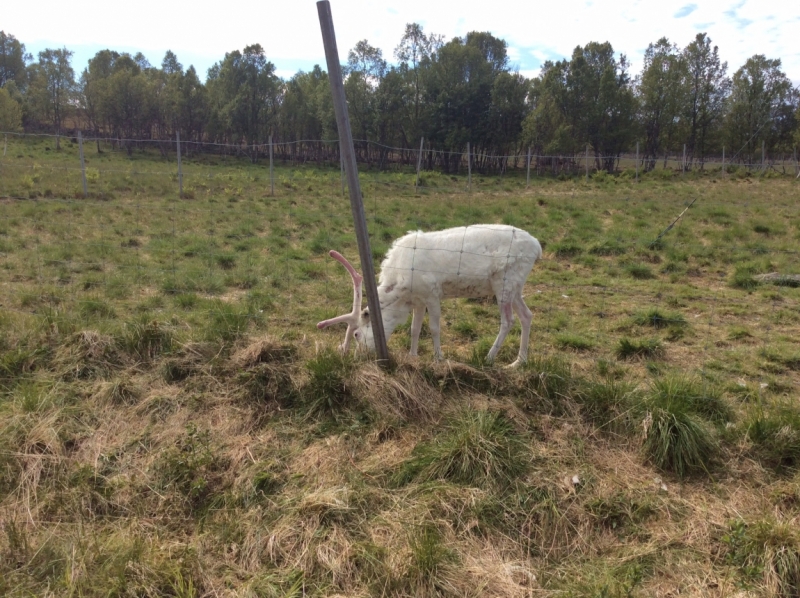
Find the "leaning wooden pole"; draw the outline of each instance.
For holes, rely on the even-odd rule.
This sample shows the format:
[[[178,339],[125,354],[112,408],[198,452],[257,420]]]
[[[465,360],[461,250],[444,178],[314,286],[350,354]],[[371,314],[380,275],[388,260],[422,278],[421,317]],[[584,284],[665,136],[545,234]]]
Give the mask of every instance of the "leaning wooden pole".
[[[363,275],[377,355],[379,364],[385,367],[389,365],[389,356],[384,329],[371,252],[351,130],[330,4],[328,0],[320,0],[317,5],[337,123],[343,162],[347,177],[351,206]]]

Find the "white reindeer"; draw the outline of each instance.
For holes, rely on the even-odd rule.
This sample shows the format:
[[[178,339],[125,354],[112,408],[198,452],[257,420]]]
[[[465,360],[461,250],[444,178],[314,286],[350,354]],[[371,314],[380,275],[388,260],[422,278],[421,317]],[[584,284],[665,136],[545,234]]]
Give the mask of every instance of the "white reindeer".
[[[540,242],[524,230],[504,225],[473,225],[432,232],[412,231],[394,242],[381,266],[378,291],[386,339],[413,312],[410,355],[416,356],[424,314],[427,308],[435,359],[441,359],[440,332],[441,300],[445,298],[475,298],[495,296],[499,305],[501,318],[500,331],[487,356],[487,362],[493,362],[513,323],[513,310],[521,320],[522,334],[518,357],[511,367],[526,363],[532,315],[522,297],[522,289],[533,266],[542,253]],[[374,350],[374,340],[368,307],[362,311],[362,277],[342,255],[335,251],[330,251],[331,256],[344,265],[352,277],[354,288],[353,308],[351,312],[316,324],[320,330],[337,323],[347,323],[345,339],[341,346],[343,353],[348,350],[351,338],[366,347]]]

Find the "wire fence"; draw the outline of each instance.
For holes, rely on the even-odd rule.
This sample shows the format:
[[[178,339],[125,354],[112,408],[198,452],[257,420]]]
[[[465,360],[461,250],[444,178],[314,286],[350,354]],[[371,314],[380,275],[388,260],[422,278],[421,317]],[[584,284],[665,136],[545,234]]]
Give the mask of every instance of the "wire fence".
[[[339,196],[341,181],[338,171],[277,167],[270,182],[266,169],[238,168],[235,163],[183,163],[184,200],[177,193],[178,173],[171,165],[153,171],[153,160],[125,163],[93,155],[82,170],[74,146],[55,155],[28,153],[30,139],[16,139],[0,164],[0,281],[2,311],[59,326],[59,318],[75,317],[89,324],[118,312],[166,319],[171,326],[198,329],[208,324],[196,318],[229,318],[237,328],[261,326],[295,340],[315,334],[315,322],[343,313],[351,301],[352,288],[343,270],[326,253],[334,248],[354,258],[356,254],[349,213]],[[730,265],[766,261],[784,273],[800,274],[799,252],[791,234],[768,242],[732,239],[713,244],[696,237],[681,219],[657,249],[649,247],[666,222],[652,222],[648,229],[630,229],[605,236],[602,242],[576,247],[563,241],[544,239],[545,253],[524,286],[525,301],[534,313],[530,352],[557,355],[570,352],[608,358],[620,337],[652,337],[660,327],[673,327],[676,351],[689,354],[687,365],[709,376],[725,370],[724,359],[740,359],[729,330],[746,317],[753,340],[745,342],[747,354],[760,361],[779,358],[787,349],[790,361],[796,352],[790,339],[798,332],[798,295],[791,286],[764,285],[756,296],[730,286]],[[366,186],[365,207],[375,259],[381,259],[402,230],[464,225],[464,237],[476,218],[522,220],[540,196],[519,186],[517,207],[483,206],[480,196],[466,193],[460,178],[454,201],[450,188],[415,189],[414,172],[409,176],[380,179]],[[487,272],[511,273],[513,262],[526,257],[513,246],[513,232],[502,229],[493,258],[487,258],[488,249],[456,241],[451,247],[412,247],[408,263],[387,266],[429,286],[459,278],[465,286],[486,286]],[[486,317],[500,323],[501,314],[487,303],[464,299],[444,304],[442,318],[445,356],[453,345],[474,346]],[[702,201],[703,206],[757,212],[763,208],[748,201]],[[758,385],[770,383],[769,369],[748,370]],[[590,275],[571,275],[569,265],[582,259]],[[665,199],[678,215],[689,202]],[[85,171],[90,199],[84,199],[79,180]],[[677,291],[671,274],[688,282]],[[516,353],[517,332],[505,344]],[[625,200],[617,200],[616,209],[627,210]],[[338,341],[344,330],[329,335]]]
[[[756,161],[748,160],[741,150],[729,153],[726,161],[724,147],[721,154],[696,158],[687,154],[685,145],[682,154],[665,152],[657,156],[647,156],[638,149],[610,156],[594,153],[587,144],[585,152],[572,154],[539,153],[519,145],[512,153],[500,154],[484,151],[468,144],[463,151],[438,150],[426,145],[423,137],[419,148],[396,147],[368,140],[354,140],[357,162],[364,167],[382,170],[416,169],[417,173],[434,171],[471,176],[473,172],[485,175],[525,173],[526,177],[590,176],[597,172],[605,172],[611,164],[613,170],[637,177],[648,172],[690,173],[694,171],[719,171],[723,176],[740,171],[748,173],[771,173],[777,175],[800,177],[800,164],[796,148],[769,156],[763,146]],[[266,143],[231,144],[185,140],[143,140],[96,136],[84,137],[79,130],[74,136],[43,134],[4,133],[3,158],[7,153],[8,137],[33,140],[51,140],[68,139],[73,145],[79,142],[94,146],[98,154],[106,151],[123,152],[130,156],[136,152],[157,151],[161,157],[180,161],[179,153],[187,159],[200,156],[212,156],[245,158],[255,163],[264,160],[294,167],[301,165],[336,166],[342,164],[338,140],[270,140]]]

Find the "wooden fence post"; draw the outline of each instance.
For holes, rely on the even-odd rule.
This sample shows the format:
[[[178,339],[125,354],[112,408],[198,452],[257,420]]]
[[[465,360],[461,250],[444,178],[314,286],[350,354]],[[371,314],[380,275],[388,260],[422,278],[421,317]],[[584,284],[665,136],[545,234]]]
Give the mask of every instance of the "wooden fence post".
[[[586,144],[585,157],[585,176],[587,183],[589,179],[589,144]]]
[[[686,175],[685,174],[687,168],[686,161],[686,144],[684,144],[683,147],[682,171],[682,175]]]
[[[346,167],[351,205],[363,276],[363,281],[366,291],[378,361],[381,366],[388,367],[389,357],[371,253],[368,233],[359,180],[355,153],[337,46],[330,4],[329,0],[319,0],[317,5],[337,123],[340,141],[340,146],[343,150],[343,162]]]
[[[79,155],[81,168],[83,193],[84,198],[88,198],[88,193],[86,176],[86,172],[83,146],[82,133],[79,129],[77,133],[79,145]]]
[[[531,148],[529,145],[528,149],[527,158],[527,165],[526,184],[526,188],[530,186],[530,176],[531,154]]]
[[[765,172],[766,168],[765,155],[765,140],[762,140],[762,146],[761,159],[762,157],[761,163],[762,161],[761,168],[762,172]]]
[[[726,176],[725,161],[725,147],[723,144],[722,151],[722,176],[724,177]]]
[[[470,142],[468,142],[467,145],[468,168],[468,190],[471,190],[471,167],[472,163],[471,156],[472,156]]]
[[[416,170],[416,174],[415,191],[417,191],[420,184],[420,174],[422,158],[423,149],[424,141],[424,137],[421,137],[420,148],[418,154],[417,166]]]
[[[636,149],[636,164],[635,162],[636,177],[635,179],[638,184],[639,176],[639,143],[637,140]]]
[[[271,196],[274,196],[274,176],[273,153],[273,139],[271,134],[269,137],[269,156],[270,174]]]
[[[177,153],[178,171],[179,193],[179,197],[183,199],[183,180],[182,171],[181,150],[181,146],[180,135],[179,131],[176,131]]]

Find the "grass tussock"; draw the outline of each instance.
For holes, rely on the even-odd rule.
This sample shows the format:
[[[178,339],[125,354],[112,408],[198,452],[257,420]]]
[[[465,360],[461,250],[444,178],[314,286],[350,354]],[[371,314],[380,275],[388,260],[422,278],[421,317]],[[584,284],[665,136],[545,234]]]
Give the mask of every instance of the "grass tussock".
[[[640,359],[657,359],[663,357],[665,352],[662,342],[658,339],[633,340],[626,338],[622,338],[619,342],[615,350],[616,357],[621,360]]]
[[[794,469],[800,466],[800,410],[797,406],[789,403],[759,409],[746,423],[746,436],[753,444],[754,452],[758,459],[767,466],[781,472]]]
[[[308,380],[301,390],[301,400],[303,405],[309,417],[328,416],[337,417],[356,404],[351,377],[355,364],[351,357],[334,350],[323,350],[305,364],[305,368],[309,376]]]
[[[754,587],[770,596],[792,597],[800,595],[800,536],[796,525],[767,519],[750,523],[740,519],[731,522],[721,540],[725,550],[725,559],[738,570],[740,578],[745,585]]]
[[[405,462],[394,475],[394,482],[399,485],[415,481],[446,480],[456,484],[485,488],[502,487],[508,486],[527,469],[532,457],[523,438],[514,428],[509,420],[500,412],[465,409],[443,424],[443,431],[430,441],[421,443],[415,448],[410,459]]]
[[[365,364],[354,372],[352,379],[355,394],[363,404],[368,405],[385,419],[409,422],[427,422],[432,421],[439,416],[443,400],[442,394],[429,384],[417,368],[401,365],[390,375],[375,364]]]

